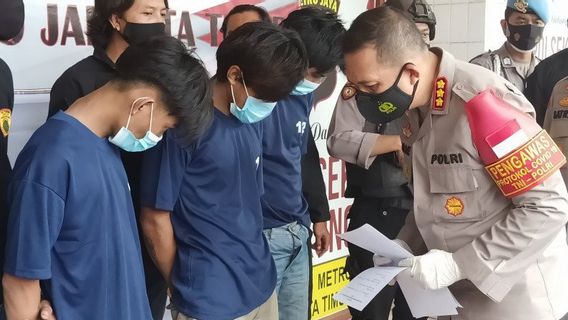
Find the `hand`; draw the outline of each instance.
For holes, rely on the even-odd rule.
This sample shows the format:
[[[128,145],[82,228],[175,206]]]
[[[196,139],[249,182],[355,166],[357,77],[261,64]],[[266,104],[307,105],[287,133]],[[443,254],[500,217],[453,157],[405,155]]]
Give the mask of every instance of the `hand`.
[[[331,236],[328,230],[325,222],[317,222],[313,224],[313,228],[315,240],[315,242],[312,247],[320,258],[324,253],[328,251],[331,243]]]
[[[44,320],[56,320],[56,318],[53,312],[50,302],[46,300],[42,300],[40,303],[39,308],[39,319]]]
[[[398,265],[401,267],[409,267],[411,277],[419,281],[424,288],[433,290],[443,288],[465,278],[455,261],[451,253],[439,250],[431,250],[426,254],[421,256],[404,259],[400,261]]]

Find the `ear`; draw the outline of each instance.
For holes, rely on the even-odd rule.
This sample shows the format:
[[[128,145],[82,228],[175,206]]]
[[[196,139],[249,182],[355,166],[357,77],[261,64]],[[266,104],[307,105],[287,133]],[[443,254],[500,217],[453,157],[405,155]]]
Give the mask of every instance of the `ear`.
[[[133,103],[133,106],[131,111],[131,115],[135,115],[137,113],[142,111],[146,107],[150,108],[154,103],[156,101],[152,98],[148,97],[137,98]]]
[[[509,35],[509,31],[507,25],[507,21],[504,19],[503,18],[500,22],[502,29],[503,33],[507,38]]]
[[[414,86],[418,81],[420,77],[420,72],[417,67],[417,66],[411,63],[405,66],[406,70],[409,73],[410,77],[410,81],[412,86]]]
[[[242,72],[240,68],[238,66],[234,65],[230,67],[227,72],[227,78],[229,82],[231,85],[235,85],[237,83],[242,83]]]
[[[109,19],[109,22],[114,29],[119,32],[120,32],[121,27],[119,22],[119,18],[118,15],[114,14],[113,13]]]

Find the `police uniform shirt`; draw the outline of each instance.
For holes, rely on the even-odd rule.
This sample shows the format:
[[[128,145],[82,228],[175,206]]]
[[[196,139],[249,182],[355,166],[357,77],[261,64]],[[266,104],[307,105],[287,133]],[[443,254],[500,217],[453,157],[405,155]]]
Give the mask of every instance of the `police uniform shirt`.
[[[6,194],[11,172],[11,167],[7,153],[8,137],[11,124],[11,116],[14,99],[14,95],[12,77],[10,70],[4,61],[0,59],[0,141],[0,228],[0,266],[3,266],[4,256],[4,249],[6,230],[6,226],[8,215],[8,208]],[[0,294],[0,305],[4,297]]]
[[[280,227],[296,221],[303,224],[310,229],[310,217],[307,211],[307,204],[305,199],[302,195],[301,157],[306,154],[309,128],[309,115],[313,101],[313,94],[307,95],[291,95],[284,99],[279,101],[271,115],[262,121],[263,131],[263,167],[264,193],[262,197],[262,204],[264,219],[264,229]]]
[[[544,60],[536,67],[534,72],[529,77],[527,81],[527,87],[524,93],[533,106],[535,107],[537,124],[543,125],[546,112],[552,91],[556,83],[568,75],[568,49],[561,50],[563,51],[558,52]]]
[[[550,135],[563,152],[564,154],[568,154],[568,77],[565,77],[556,83],[552,91],[545,118],[543,127],[548,131]],[[568,165],[565,164],[560,170],[566,183],[568,180]]]
[[[151,315],[146,292],[138,234],[126,175],[120,159],[118,148],[96,135],[75,118],[61,112],[55,115],[36,131],[19,155],[15,165],[9,195],[11,206],[7,238],[5,272],[20,278],[41,280],[43,292],[51,303],[58,319],[150,319]]]
[[[457,60],[450,54],[436,47],[433,51],[441,57],[439,72],[430,106],[424,106],[425,116],[421,120],[418,109],[410,110],[403,118],[402,143],[410,149],[414,191],[414,224],[411,218],[399,235],[401,239],[413,244],[418,230],[428,249],[451,251],[459,267],[467,279],[449,287],[464,308],[459,310],[459,318],[467,320],[538,319],[558,319],[568,312],[566,301],[568,294],[568,250],[564,225],[568,220],[568,195],[560,174],[556,172],[533,189],[510,199],[504,197],[485,169],[473,141],[464,105],[479,92],[491,88],[501,98],[516,108],[530,114],[534,114],[532,106],[513,85],[485,69]]]
[[[529,65],[521,65],[513,59],[507,50],[506,43],[496,51],[491,51],[480,55],[472,59],[469,63],[477,64],[498,74],[512,83],[521,91],[525,90],[527,78],[533,72],[540,61],[533,53]]]
[[[60,110],[65,110],[78,99],[94,91],[109,82],[114,76],[116,72],[114,65],[103,50],[95,49],[93,54],[77,63],[65,71],[55,82],[51,90],[48,117],[52,116]]]
[[[164,141],[146,153],[143,166],[142,201],[143,206],[171,212],[171,220],[177,243],[176,259],[172,270],[173,302],[176,309],[188,316],[200,319],[233,319],[247,314],[265,302],[274,293],[276,282],[276,270],[267,241],[263,234],[263,221],[260,197],[263,191],[262,172],[262,129],[260,124],[245,125],[232,115],[227,116],[215,108],[213,123],[199,141],[188,146],[183,146],[176,142],[173,131],[166,134]]]

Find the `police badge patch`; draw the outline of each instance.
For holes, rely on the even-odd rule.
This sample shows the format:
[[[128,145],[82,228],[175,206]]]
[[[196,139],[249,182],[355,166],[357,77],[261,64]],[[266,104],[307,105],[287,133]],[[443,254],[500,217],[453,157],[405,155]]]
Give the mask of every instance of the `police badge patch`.
[[[514,5],[515,9],[520,12],[525,13],[527,12],[528,4],[529,3],[525,1],[527,0],[517,0]]]
[[[9,131],[11,124],[11,110],[7,108],[4,108],[0,109],[0,129],[4,137],[8,137]]]

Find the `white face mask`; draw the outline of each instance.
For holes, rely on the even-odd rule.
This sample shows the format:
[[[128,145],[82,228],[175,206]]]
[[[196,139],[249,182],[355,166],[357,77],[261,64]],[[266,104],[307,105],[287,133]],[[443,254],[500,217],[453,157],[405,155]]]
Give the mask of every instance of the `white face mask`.
[[[153,117],[153,109],[154,105],[153,102],[151,106],[150,123],[149,128],[144,137],[138,140],[134,135],[128,128],[131,118],[133,109],[135,104],[139,101],[143,99],[151,99],[147,97],[142,97],[135,100],[132,104],[126,126],[121,128],[115,136],[109,137],[109,141],[124,150],[130,152],[141,152],[149,149],[155,146],[162,138],[162,136],[157,136],[151,132]]]

